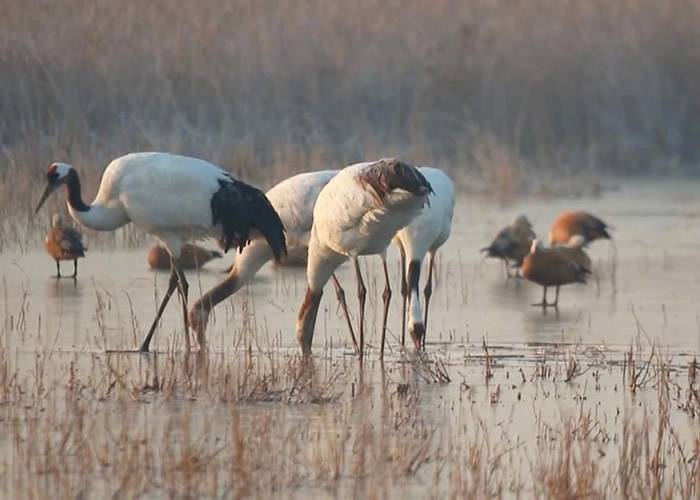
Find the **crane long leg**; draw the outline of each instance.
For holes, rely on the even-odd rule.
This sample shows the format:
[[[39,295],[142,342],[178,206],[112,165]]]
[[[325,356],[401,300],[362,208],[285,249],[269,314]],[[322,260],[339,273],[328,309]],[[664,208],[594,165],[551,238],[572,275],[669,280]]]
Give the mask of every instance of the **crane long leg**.
[[[550,304],[556,309],[558,309],[558,304],[559,296],[560,286],[556,286],[555,300],[553,304]]]
[[[177,273],[174,268],[171,271],[168,288],[162,300],[156,315],[147,335],[142,344],[139,350],[141,352],[149,352],[149,348],[151,340],[154,334],[160,318],[170,298],[178,285],[178,278]]]
[[[383,313],[380,353],[380,359],[383,359],[386,331],[387,320],[388,320],[389,305],[392,295],[392,291],[390,285],[390,280],[387,266],[386,257],[383,253],[382,256],[382,260],[385,279],[385,287],[382,295],[384,308]]]
[[[399,244],[398,248],[399,248],[401,259],[401,284],[402,306],[402,324],[401,343],[403,347],[405,344],[406,320],[407,311],[408,291],[408,287],[406,277],[406,254],[403,245]]]
[[[77,278],[77,277],[78,260],[74,258],[74,272],[72,276],[74,279]]]
[[[340,284],[334,272],[332,276],[332,280],[335,288],[337,299],[339,303],[344,314],[354,347],[356,352],[359,353],[359,349],[352,324],[349,314],[344,290]]]
[[[180,295],[183,315],[183,321],[185,333],[185,344],[186,352],[190,353],[190,343],[188,321],[188,295],[189,285],[184,273],[176,259],[173,259],[171,264],[173,268],[176,271],[178,279],[178,291]],[[204,349],[203,344],[199,348]]]
[[[426,285],[424,289],[425,304],[424,319],[424,324],[425,332],[422,340],[423,348],[425,348],[425,339],[427,335],[428,315],[429,305],[432,294],[432,281],[434,262],[434,252],[430,252],[429,267],[428,276]]]
[[[358,257],[353,257],[355,272],[356,272],[358,297],[360,310],[359,319],[359,324],[360,336],[359,347],[360,359],[363,360],[364,350],[364,324],[366,292],[366,288],[362,277]]]
[[[59,279],[62,277],[60,271],[60,264],[59,260],[55,260],[56,264],[57,273],[55,277],[55,278]]]

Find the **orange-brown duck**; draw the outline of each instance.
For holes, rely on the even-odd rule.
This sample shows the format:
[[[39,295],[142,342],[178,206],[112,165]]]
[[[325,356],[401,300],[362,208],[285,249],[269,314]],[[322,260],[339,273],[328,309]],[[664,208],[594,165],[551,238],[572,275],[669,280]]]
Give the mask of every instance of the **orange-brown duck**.
[[[553,223],[550,229],[549,236],[549,242],[553,245],[564,245],[568,243],[574,235],[579,235],[583,237],[585,245],[597,239],[612,239],[607,229],[612,229],[605,222],[589,213],[584,211],[565,211],[558,216]]]
[[[61,278],[60,267],[60,261],[71,260],[74,262],[74,269],[73,278],[77,278],[77,259],[85,256],[86,249],[82,242],[80,233],[72,227],[64,225],[61,215],[57,213],[53,215],[51,227],[46,236],[44,241],[47,252],[55,259],[57,271],[56,278]]]
[[[533,240],[529,254],[524,258],[522,266],[522,274],[524,278],[538,284],[543,287],[543,295],[542,302],[532,305],[558,308],[559,290],[561,286],[573,283],[586,283],[586,274],[590,274],[590,270],[583,267],[573,258],[561,247],[540,248],[537,240]],[[554,303],[547,303],[547,291],[548,287],[556,287],[556,294]]]

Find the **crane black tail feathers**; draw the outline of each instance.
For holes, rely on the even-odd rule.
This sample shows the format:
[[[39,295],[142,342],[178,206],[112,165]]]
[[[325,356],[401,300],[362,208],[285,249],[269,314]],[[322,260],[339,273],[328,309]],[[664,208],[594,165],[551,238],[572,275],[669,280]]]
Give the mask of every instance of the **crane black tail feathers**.
[[[278,214],[272,205],[263,193],[256,189],[252,201],[252,214],[253,228],[257,229],[263,236],[266,240],[271,248],[276,262],[279,263],[283,255],[287,255],[286,241],[283,224]]]
[[[270,246],[277,262],[287,253],[283,224],[277,213],[267,198],[260,190],[241,182],[229,178],[219,181],[220,189],[212,196],[211,205],[214,225],[221,223],[222,233],[220,244],[226,253],[232,246],[242,250],[250,241],[250,230],[254,229],[261,233]]]

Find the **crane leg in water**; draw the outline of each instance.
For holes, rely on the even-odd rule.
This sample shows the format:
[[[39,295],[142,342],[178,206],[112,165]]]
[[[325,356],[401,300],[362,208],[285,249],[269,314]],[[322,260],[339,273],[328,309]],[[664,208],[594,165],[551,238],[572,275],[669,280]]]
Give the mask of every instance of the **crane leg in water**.
[[[360,359],[363,360],[364,350],[364,328],[366,291],[366,287],[363,280],[360,268],[358,257],[353,257],[354,267],[356,272],[358,297],[360,310],[359,319],[359,329],[360,333],[359,348]]]
[[[359,349],[357,341],[352,324],[349,314],[344,290],[340,284],[334,272],[332,279],[336,293],[337,299],[344,314],[354,347],[356,352],[359,353]]]
[[[183,317],[183,322],[185,334],[185,344],[186,352],[190,353],[190,343],[188,321],[188,295],[189,285],[182,269],[179,265],[177,261],[173,260],[173,266],[178,276],[178,290],[180,295]],[[204,345],[200,345],[200,349],[204,349]]]
[[[149,352],[150,343],[157,327],[159,321],[174,291],[178,289],[182,297],[183,310],[186,335],[186,349],[189,353],[190,348],[189,343],[189,334],[187,326],[187,294],[189,286],[179,265],[173,260],[171,264],[171,273],[168,288],[164,296],[148,333],[139,350],[141,353]]]
[[[380,358],[383,358],[385,343],[387,319],[388,320],[389,305],[392,295],[392,291],[390,286],[390,282],[385,253],[381,255],[385,280],[385,287],[382,295],[384,308],[383,313],[381,337]]]
[[[401,258],[401,284],[402,306],[402,324],[401,343],[403,347],[405,344],[406,320],[407,309],[408,293],[408,287],[406,279],[406,254],[403,247],[400,243],[398,246]]]
[[[434,257],[435,256],[434,252],[430,252],[429,267],[427,281],[426,285],[424,289],[425,304],[424,319],[424,324],[425,332],[422,340],[423,348],[425,348],[425,341],[427,334],[429,305],[432,294],[432,281],[433,277]]]

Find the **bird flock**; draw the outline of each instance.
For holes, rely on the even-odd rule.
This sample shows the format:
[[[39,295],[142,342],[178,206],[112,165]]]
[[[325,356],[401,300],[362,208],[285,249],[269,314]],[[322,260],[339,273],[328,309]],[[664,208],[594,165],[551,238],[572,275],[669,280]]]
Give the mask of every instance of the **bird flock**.
[[[78,170],[65,163],[52,163],[46,175],[47,184],[37,206],[35,214],[53,192],[65,185],[68,212],[81,226],[100,231],[111,231],[130,223],[159,240],[148,252],[147,261],[150,268],[170,271],[169,285],[138,352],[148,352],[160,318],[172,295],[177,291],[181,303],[186,349],[191,350],[191,330],[202,353],[206,348],[206,331],[212,309],[249,282],[261,267],[272,260],[279,265],[306,266],[307,287],[297,315],[296,336],[304,355],[311,354],[316,319],[325,286],[331,280],[355,350],[363,360],[366,347],[365,309],[367,290],[360,266],[360,257],[376,255],[381,259],[384,279],[380,356],[384,354],[392,291],[387,264],[387,249],[394,243],[401,257],[401,343],[405,345],[406,329],[416,350],[424,350],[436,254],[450,236],[455,204],[455,187],[449,176],[440,169],[417,166],[392,158],[354,164],[341,169],[301,173],[279,183],[266,193],[235,178],[224,169],[200,159],[164,153],[134,153],[114,159],[104,171],[96,197],[89,205],[83,201]],[[521,277],[543,286],[542,308],[557,307],[561,285],[584,282],[593,269],[584,248],[595,239],[610,238],[606,223],[586,212],[573,211],[560,214],[549,231],[550,247],[544,248],[537,239],[529,219],[522,214],[498,233],[491,244],[483,249],[487,256],[502,259],[508,276]],[[196,245],[196,241],[214,237],[224,252],[235,247],[239,252],[223,280],[190,305],[188,283],[184,271],[201,267],[222,254]],[[56,213],[45,241],[47,252],[54,258],[60,279],[60,261],[73,259],[76,279],[78,259],[86,255],[80,233],[64,223]],[[337,268],[349,259],[357,276],[358,324],[354,325],[348,310],[345,291],[335,274]],[[427,258],[427,274],[422,294],[420,288],[421,271]],[[554,302],[547,302],[547,288],[556,287]]]

